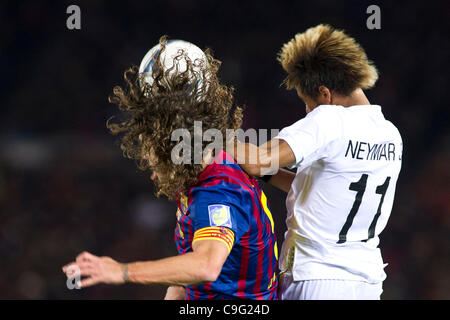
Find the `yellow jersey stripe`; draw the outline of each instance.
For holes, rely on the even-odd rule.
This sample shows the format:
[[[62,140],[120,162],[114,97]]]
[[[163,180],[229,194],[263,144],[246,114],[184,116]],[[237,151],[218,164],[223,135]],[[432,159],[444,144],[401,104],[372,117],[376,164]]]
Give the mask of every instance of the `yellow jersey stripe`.
[[[261,191],[261,200],[263,207],[263,208],[271,223],[272,231],[273,234],[274,232],[274,223],[272,215],[269,209],[267,204],[267,200],[266,196],[262,190]]]

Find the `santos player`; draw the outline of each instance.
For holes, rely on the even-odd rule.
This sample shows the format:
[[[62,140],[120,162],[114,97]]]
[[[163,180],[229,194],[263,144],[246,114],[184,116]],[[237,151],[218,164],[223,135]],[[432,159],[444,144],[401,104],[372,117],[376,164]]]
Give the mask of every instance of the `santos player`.
[[[281,131],[277,137],[263,146],[258,147],[248,144],[240,150],[236,143],[234,156],[248,174],[262,176],[261,169],[274,166],[296,168],[296,174],[284,169],[270,172],[264,176],[265,180],[287,192],[287,230],[280,260],[280,299],[379,299],[382,292],[382,282],[386,278],[383,261],[378,245],[380,232],[385,228],[392,208],[396,184],[401,166],[402,152],[402,139],[396,127],[384,118],[381,107],[370,103],[362,90],[372,88],[378,77],[377,70],[358,43],[343,32],[326,25],[318,25],[296,36],[282,47],[278,58],[287,74],[285,82],[288,89],[295,89],[305,104],[307,116]],[[259,153],[258,161],[254,164],[244,163],[243,149],[247,152]]]

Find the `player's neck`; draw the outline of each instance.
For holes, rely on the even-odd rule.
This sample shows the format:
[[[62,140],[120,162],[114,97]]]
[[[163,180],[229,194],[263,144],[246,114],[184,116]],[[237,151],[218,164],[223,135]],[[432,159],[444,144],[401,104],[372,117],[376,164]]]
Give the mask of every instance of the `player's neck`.
[[[333,103],[331,104],[340,105],[344,107],[349,107],[357,105],[370,105],[370,103],[363,91],[363,90],[359,88],[354,91],[348,96],[337,96],[333,99]]]

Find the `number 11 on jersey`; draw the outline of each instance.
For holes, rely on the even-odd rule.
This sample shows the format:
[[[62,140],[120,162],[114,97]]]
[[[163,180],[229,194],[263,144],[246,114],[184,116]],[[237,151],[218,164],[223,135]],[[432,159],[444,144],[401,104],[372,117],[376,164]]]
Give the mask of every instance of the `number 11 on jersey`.
[[[339,241],[336,243],[341,244],[347,242],[347,234],[360,207],[364,193],[367,185],[368,175],[363,173],[359,181],[351,183],[349,187],[349,190],[357,192],[355,198],[355,200],[348,216],[347,217],[346,221],[339,234]],[[376,188],[376,194],[380,194],[381,196],[377,211],[369,227],[368,234],[368,239],[363,240],[361,241],[365,242],[374,237],[376,224],[380,215],[381,215],[381,210],[391,177],[387,177],[384,183]]]

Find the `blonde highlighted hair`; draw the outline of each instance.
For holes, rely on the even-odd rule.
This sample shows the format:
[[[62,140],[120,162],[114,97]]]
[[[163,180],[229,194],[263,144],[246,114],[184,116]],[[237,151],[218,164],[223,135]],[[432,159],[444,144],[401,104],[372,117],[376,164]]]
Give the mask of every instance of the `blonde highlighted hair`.
[[[294,38],[284,45],[278,55],[278,60],[287,74],[284,83],[288,89],[296,89],[303,94],[313,98],[318,96],[320,86],[324,86],[337,93],[348,96],[357,88],[368,89],[374,86],[378,78],[378,72],[372,61],[368,60],[365,51],[354,39],[343,32],[328,25],[321,24],[307,30],[303,33],[296,34]]]

